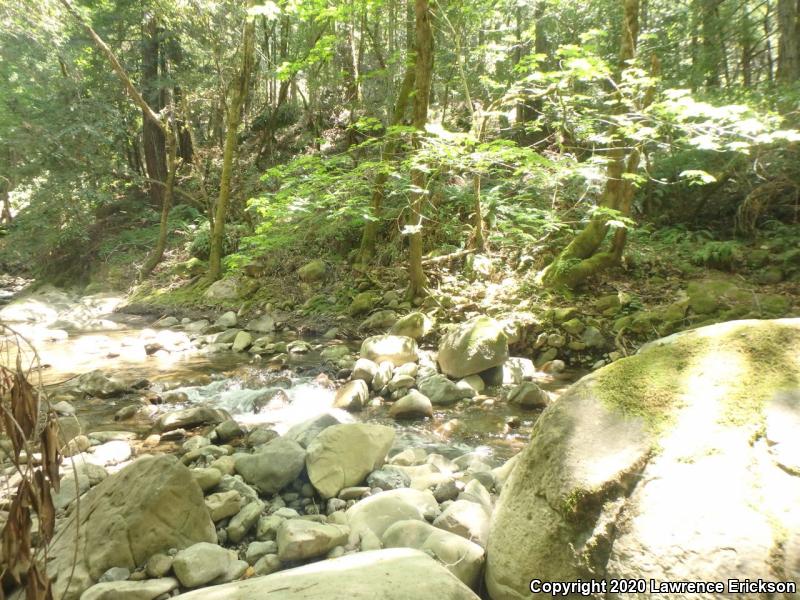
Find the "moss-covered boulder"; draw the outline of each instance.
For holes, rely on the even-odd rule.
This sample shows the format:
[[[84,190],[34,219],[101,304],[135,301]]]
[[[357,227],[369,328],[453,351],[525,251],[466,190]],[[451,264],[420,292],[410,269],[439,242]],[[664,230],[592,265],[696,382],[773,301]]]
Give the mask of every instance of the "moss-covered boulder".
[[[325,262],[320,259],[316,259],[307,263],[298,269],[297,274],[300,280],[307,283],[312,283],[321,281],[326,277],[327,269]]]
[[[419,339],[430,333],[434,325],[433,320],[425,314],[421,312],[413,312],[403,317],[402,317],[392,326],[391,333],[395,335],[406,336],[415,339]]]
[[[361,292],[355,296],[350,305],[348,311],[351,316],[355,316],[367,313],[371,311],[375,307],[377,300],[374,294],[370,292]]]
[[[491,368],[502,365],[509,358],[508,340],[501,324],[493,318],[481,316],[470,320],[454,328],[441,339],[438,351],[438,362],[442,372],[451,377],[460,378],[479,373]]]
[[[487,552],[486,584],[492,600],[530,598],[529,583],[532,576],[545,581],[573,581],[579,578],[714,581],[731,579],[797,580],[800,575],[800,395],[800,318],[768,321],[733,321],[680,333],[647,345],[637,355],[618,361],[580,380],[543,413],[503,490],[494,514]],[[699,594],[692,598],[710,598],[718,596]]]

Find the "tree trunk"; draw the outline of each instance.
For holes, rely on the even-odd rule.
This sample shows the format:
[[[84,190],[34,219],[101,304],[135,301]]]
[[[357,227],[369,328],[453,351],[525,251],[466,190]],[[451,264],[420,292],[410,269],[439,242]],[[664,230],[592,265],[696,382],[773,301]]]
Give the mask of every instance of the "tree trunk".
[[[150,275],[154,269],[162,260],[167,244],[169,229],[169,216],[173,202],[174,187],[177,164],[177,141],[174,129],[169,129],[167,139],[167,178],[163,188],[162,201],[162,207],[159,228],[159,232],[156,244],[142,269],[142,276],[145,277]]]
[[[248,14],[244,28],[242,42],[242,63],[240,72],[233,91],[230,105],[227,112],[223,160],[219,194],[215,210],[215,215],[211,239],[208,279],[212,281],[220,278],[222,271],[221,263],[225,234],[225,225],[230,197],[230,191],[233,165],[237,144],[238,129],[241,122],[241,113],[249,90],[250,76],[254,60],[255,20]],[[253,6],[250,0],[248,7]]]
[[[777,9],[777,16],[779,36],[778,49],[778,58],[777,79],[784,82],[792,82],[800,78],[800,41],[798,40],[800,23],[798,19],[798,0],[778,0]]]
[[[415,152],[419,152],[421,145],[420,135],[426,127],[433,66],[433,52],[434,42],[431,27],[431,11],[428,0],[415,0],[416,42],[415,86],[413,108],[413,125],[418,132],[414,134],[413,143]],[[412,299],[424,293],[426,279],[422,263],[423,244],[422,231],[422,208],[426,192],[426,179],[424,171],[418,168],[411,168],[411,182],[413,189],[411,195],[411,211],[409,243],[409,280],[408,297]]]
[[[8,179],[0,175],[0,199],[2,202],[2,211],[0,214],[0,224],[11,224],[13,219],[12,216],[10,204],[10,197],[11,185]]]
[[[158,122],[154,122],[144,116],[142,130],[142,140],[144,152],[146,175],[149,180],[149,194],[154,207],[163,205],[164,187],[167,176],[166,142],[164,132]],[[160,32],[156,18],[150,14],[146,14],[142,27],[142,95],[154,112],[159,113],[163,108],[161,88],[159,81],[160,47]]]
[[[610,229],[608,215],[601,214],[592,218],[586,228],[575,237],[551,264],[542,271],[539,278],[545,286],[552,288],[575,288],[584,282],[586,278],[619,262],[626,240],[626,232],[617,230],[609,250],[600,251]],[[626,155],[624,139],[615,143],[610,152],[606,185],[599,203],[601,207],[612,209],[625,216],[629,214],[635,189],[632,183],[625,175],[635,173],[639,165],[640,155],[637,148]],[[619,57],[621,72],[635,56],[639,30],[638,16],[639,10],[639,0],[623,0],[624,18]],[[646,105],[652,101],[652,92],[648,92],[642,104]],[[654,59],[653,71],[657,70],[657,63]],[[621,105],[617,110],[625,110]]]

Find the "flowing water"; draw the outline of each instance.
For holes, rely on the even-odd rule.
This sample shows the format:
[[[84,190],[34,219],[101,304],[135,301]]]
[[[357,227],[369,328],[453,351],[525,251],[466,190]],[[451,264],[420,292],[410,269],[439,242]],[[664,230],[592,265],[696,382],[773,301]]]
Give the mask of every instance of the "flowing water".
[[[320,352],[328,345],[341,343],[306,337],[312,349],[306,354],[289,355],[288,363],[280,368],[265,360],[243,353],[226,352],[209,354],[187,345],[185,350],[148,356],[143,346],[155,336],[170,336],[170,332],[150,330],[144,318],[115,314],[102,315],[100,331],[74,332],[66,336],[41,325],[17,325],[34,342],[42,368],[37,371],[43,385],[55,390],[80,375],[96,369],[129,381],[147,380],[147,391],[157,393],[168,402],[144,406],[135,419],[116,422],[113,415],[123,406],[141,403],[141,393],[110,399],[90,398],[73,402],[85,431],[122,430],[134,431],[143,439],[151,431],[153,420],[161,413],[198,404],[204,404],[227,410],[238,421],[245,426],[267,425],[281,433],[294,424],[331,410],[335,391],[335,368],[321,359]],[[438,407],[432,419],[398,422],[388,416],[388,405],[375,402],[353,417],[357,420],[383,423],[397,430],[397,448],[418,446],[447,455],[454,455],[473,450],[498,460],[509,458],[526,443],[539,411],[526,411],[499,399],[500,389],[487,391],[485,396],[447,408]],[[555,398],[577,377],[577,372],[555,378],[541,373],[536,382]]]

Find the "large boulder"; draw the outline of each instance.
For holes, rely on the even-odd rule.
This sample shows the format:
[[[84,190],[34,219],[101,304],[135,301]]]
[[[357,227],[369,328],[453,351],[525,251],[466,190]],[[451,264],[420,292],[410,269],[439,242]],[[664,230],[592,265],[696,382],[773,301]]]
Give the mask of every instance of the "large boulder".
[[[486,370],[503,364],[509,358],[508,340],[501,324],[494,319],[481,315],[454,328],[441,339],[438,351],[438,362],[442,372],[451,377],[460,378],[479,373]]]
[[[329,426],[323,430],[307,447],[306,465],[309,478],[312,484],[325,499],[336,496],[341,489],[357,485],[363,481],[369,473],[383,465],[387,454],[394,441],[395,433],[392,428],[376,424],[354,423]]]
[[[392,335],[376,335],[363,340],[360,352],[361,357],[368,359],[378,364],[384,361],[391,362],[394,367],[398,367],[406,363],[418,361],[418,351],[416,342],[411,337]]]
[[[75,600],[111,567],[123,567],[133,570],[154,554],[174,548],[184,548],[199,542],[217,542],[216,532],[203,500],[203,494],[188,469],[171,456],[144,457],[102,481],[81,499],[80,510],[74,510],[60,523],[49,551],[48,573],[54,578],[54,596]],[[71,584],[66,589],[73,567],[73,558],[75,563]]]
[[[180,600],[305,600],[328,600],[333,597],[355,600],[371,600],[378,598],[385,600],[479,600],[478,596],[449,571],[422,551],[404,548],[396,548],[353,554],[331,560],[323,561],[269,575],[193,591],[176,597]]]
[[[643,347],[637,355],[616,362],[582,379],[545,410],[503,488],[493,518],[489,537],[486,585],[493,600],[528,598],[531,573],[543,581],[573,581],[580,577],[641,579],[658,581],[797,580],[800,576],[800,473],[786,464],[781,447],[799,447],[796,428],[785,424],[800,422],[800,319],[733,321],[677,334]],[[700,593],[691,597],[710,600],[718,594]]]
[[[235,469],[248,484],[252,485],[263,494],[274,494],[293,481],[299,476],[304,466],[306,453],[303,447],[294,440],[282,438],[278,438],[260,447],[257,452],[247,455],[239,455],[235,461]]]

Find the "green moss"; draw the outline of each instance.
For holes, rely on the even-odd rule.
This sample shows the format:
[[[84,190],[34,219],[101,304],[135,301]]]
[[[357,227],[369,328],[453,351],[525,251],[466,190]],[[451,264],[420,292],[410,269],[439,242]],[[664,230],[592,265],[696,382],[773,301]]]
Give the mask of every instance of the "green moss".
[[[641,417],[650,429],[657,432],[666,427],[672,421],[672,416],[681,403],[681,396],[684,392],[685,375],[693,363],[694,358],[705,348],[705,342],[695,339],[688,341],[680,338],[673,343],[652,347],[641,354],[619,360],[596,373],[594,389],[602,401],[628,415]]]
[[[744,326],[734,330],[726,336],[725,342],[738,352],[744,358],[741,362],[741,372],[731,384],[730,389],[723,399],[724,408],[721,422],[736,426],[761,423],[764,405],[779,390],[797,388],[800,384],[797,350],[800,346],[800,332],[795,328],[791,328],[770,322],[764,322],[755,327]]]

